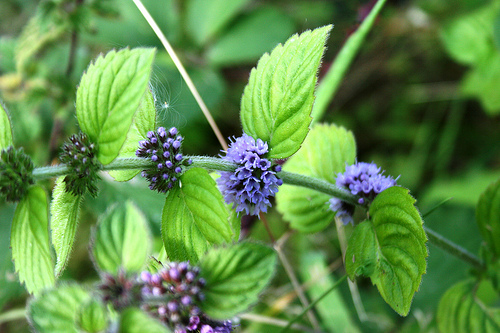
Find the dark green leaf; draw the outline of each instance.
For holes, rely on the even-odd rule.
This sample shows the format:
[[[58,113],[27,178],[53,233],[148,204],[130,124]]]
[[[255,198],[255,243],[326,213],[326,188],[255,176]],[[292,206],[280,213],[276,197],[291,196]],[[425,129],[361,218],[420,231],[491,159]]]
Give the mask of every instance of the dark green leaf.
[[[59,177],[56,182],[53,192],[53,199],[51,203],[51,216],[50,225],[52,233],[51,238],[57,257],[55,271],[55,275],[58,276],[62,273],[68,261],[72,248],[75,237],[78,224],[80,205],[82,201],[82,196],[76,196],[71,193],[66,191],[66,186],[64,182],[64,177]]]
[[[122,312],[120,318],[120,322],[119,333],[135,333],[148,332],[163,333],[167,333],[171,332],[169,329],[158,321],[142,311],[136,308],[129,308]]]
[[[1,101],[0,102],[0,150],[1,150],[10,146],[13,145],[12,138],[12,133],[10,121],[7,113]]]
[[[201,256],[213,245],[231,241],[232,234],[227,211],[222,196],[215,183],[206,170],[199,168],[192,168],[181,177],[180,186],[173,188],[166,199],[162,219],[162,238],[167,254],[171,260],[176,261],[190,260],[195,265]]]
[[[28,310],[28,317],[31,324],[37,332],[44,333],[72,333],[70,332],[79,333],[77,326],[77,319],[81,306],[91,298],[90,294],[81,287],[77,285],[67,285],[46,291],[29,303]]]
[[[480,296],[481,290],[475,291],[477,282],[471,279],[460,282],[451,287],[443,296],[439,304],[437,315],[438,326],[441,332],[467,333],[472,332],[478,332],[487,333],[500,332],[500,308],[492,308],[482,300]],[[490,290],[489,294],[496,294]]]
[[[240,116],[245,133],[268,142],[270,150],[269,157],[274,158],[287,158],[293,154],[299,149],[309,130],[310,116],[314,100],[314,91],[317,79],[316,75],[324,50],[325,41],[332,26],[326,26],[291,37],[284,45],[278,45],[270,55],[266,53],[260,59],[256,68],[252,69],[249,82],[245,88],[242,99]]]
[[[495,258],[500,258],[500,180],[489,186],[479,199],[476,210],[476,218],[479,229],[487,245],[488,250],[494,253]]]
[[[108,325],[108,316],[106,308],[100,300],[96,299],[90,299],[86,304],[82,305],[78,314],[77,320],[77,324],[80,329],[85,332],[92,333],[104,332]]]
[[[101,270],[115,274],[122,268],[127,272],[137,272],[141,270],[145,264],[149,253],[151,242],[147,222],[141,211],[132,202],[128,201],[126,203],[113,206],[102,218],[98,224],[92,249],[93,255],[97,264]]]
[[[154,49],[137,48],[132,50],[124,49],[117,52],[113,50],[107,53],[105,57],[100,56],[87,70],[81,80],[77,93],[76,107],[78,120],[81,130],[89,136],[93,142],[98,143],[98,159],[104,164],[108,164],[116,158],[125,140],[135,113],[146,90],[150,76],[151,68],[155,53]]]
[[[326,125],[315,125],[308,135],[301,149],[286,162],[282,169],[286,171],[312,176],[335,184],[337,174],[345,169],[345,164],[354,164],[356,153],[356,144],[352,133],[341,127]],[[278,210],[283,214],[283,218],[290,223],[291,227],[302,232],[317,232],[328,226],[333,219],[335,214],[329,208],[328,201],[331,197],[323,193],[305,188],[283,184],[276,196]]]
[[[200,274],[206,281],[204,292],[206,299],[201,303],[202,311],[214,318],[221,319],[227,319],[247,310],[250,306],[258,301],[258,296],[264,289],[270,281],[273,275],[276,262],[276,254],[271,248],[258,244],[245,242],[234,245],[210,250],[200,261]]]
[[[409,194],[407,189],[400,187],[391,187],[378,195],[371,205],[369,212],[371,219],[363,222],[355,228],[348,242],[348,247],[346,253],[346,270],[351,280],[360,275],[368,276],[377,287],[384,300],[398,313],[404,317],[408,314],[414,294],[418,289],[422,276],[426,270],[426,258],[428,254],[425,244],[427,240],[423,227],[423,222],[419,213],[414,205],[415,201]]]
[[[27,290],[31,293],[37,294],[45,288],[53,286],[55,281],[54,272],[54,264],[51,255],[50,250],[48,230],[48,214],[47,199],[45,191],[40,186],[33,186],[29,190],[26,196],[19,202],[14,215],[11,232],[11,239],[12,257],[14,261],[15,268],[19,275],[19,280],[26,285]]]

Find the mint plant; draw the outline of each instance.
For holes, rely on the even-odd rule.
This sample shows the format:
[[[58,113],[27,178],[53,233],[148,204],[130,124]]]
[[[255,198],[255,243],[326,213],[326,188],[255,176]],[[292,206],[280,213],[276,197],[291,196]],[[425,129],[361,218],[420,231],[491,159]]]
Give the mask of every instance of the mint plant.
[[[338,237],[350,233],[342,254],[345,275],[309,304],[305,300],[301,312],[282,325],[285,332],[347,279],[370,278],[383,300],[400,316],[409,316],[412,302],[427,269],[428,240],[474,265],[471,277],[451,287],[442,298],[437,315],[439,328],[442,332],[473,331],[480,326],[486,332],[500,331],[500,311],[496,305],[499,297],[500,182],[493,183],[482,195],[476,208],[478,225],[485,242],[480,254],[480,259],[426,228],[410,190],[396,184],[398,179],[385,173],[380,165],[356,161],[356,142],[352,132],[336,124],[318,123],[322,110],[314,111],[318,70],[332,26],[328,25],[293,36],[262,57],[252,71],[242,96],[240,117],[244,135],[233,139],[221,157],[184,155],[181,145],[190,139],[181,135],[176,127],[158,126],[154,99],[149,86],[156,50],[148,48],[112,50],[91,63],[82,77],[76,93],[76,115],[81,132],[71,136],[61,149],[58,165],[35,167],[29,156],[15,146],[8,112],[4,107],[0,110],[1,194],[8,201],[17,202],[11,228],[12,257],[19,280],[31,295],[26,312],[31,327],[38,332],[173,332],[226,333],[239,330],[239,317],[256,305],[276,274],[279,259],[294,285],[296,278],[278,242],[274,240],[265,215],[274,203],[293,232],[304,234],[323,231],[335,221]],[[63,274],[71,256],[77,233],[81,205],[87,195],[99,198],[99,184],[108,175],[118,182],[132,181],[139,174],[148,181],[150,190],[159,192],[164,199],[160,230],[151,230],[144,214],[132,201],[110,203],[106,213],[100,216],[91,235],[90,254],[100,280],[90,284],[67,280]],[[341,55],[331,77],[344,73],[383,4],[381,0]],[[249,215],[258,216],[269,232],[271,244],[241,239],[241,217]],[[50,202],[42,180],[55,179]],[[161,233],[161,249],[153,248],[154,233]],[[211,31],[197,41],[204,43]],[[310,319],[313,329],[318,329],[314,319]]]

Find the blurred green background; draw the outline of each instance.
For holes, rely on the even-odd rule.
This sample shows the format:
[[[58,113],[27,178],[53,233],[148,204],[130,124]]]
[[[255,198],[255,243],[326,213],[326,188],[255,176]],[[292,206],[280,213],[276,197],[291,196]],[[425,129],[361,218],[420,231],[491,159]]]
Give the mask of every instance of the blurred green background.
[[[404,0],[388,1],[322,120],[342,125],[354,132],[357,141],[359,161],[376,162],[392,176],[400,176],[398,183],[411,189],[423,214],[445,198],[454,197],[424,220],[425,224],[476,254],[481,242],[475,222],[474,209],[479,195],[489,183],[500,178],[500,2],[483,0]],[[93,58],[114,48],[145,46],[158,48],[151,84],[158,113],[158,125],[178,127],[186,139],[184,149],[187,154],[218,155],[221,148],[183,80],[154,34],[131,0],[1,0],[0,5],[0,98],[10,113],[16,146],[24,148],[39,166],[55,164],[61,144],[68,136],[78,131],[74,108],[76,87],[82,74]],[[320,80],[329,68],[345,41],[368,13],[374,2],[366,0],[335,1],[319,0],[143,0],[177,52],[225,136],[240,136],[239,101],[250,71],[260,56],[294,33],[328,24],[334,24],[320,73]],[[315,312],[326,332],[436,332],[435,311],[443,292],[468,273],[468,266],[429,244],[428,269],[408,317],[401,318],[388,307],[368,280],[360,280],[359,287],[368,320],[359,320],[347,284],[321,302]],[[133,199],[146,214],[158,238],[163,196],[151,192],[139,177],[128,183],[117,183],[105,178],[100,187],[99,197],[86,199],[71,261],[63,278],[90,284],[98,279],[87,253],[89,234],[98,217],[112,202]],[[333,224],[322,233],[307,235],[293,234],[286,244],[285,250],[312,300],[344,271],[339,265],[340,247]],[[0,203],[0,313],[23,307],[27,297],[13,270],[9,247],[10,225],[15,205]],[[300,311],[300,305],[283,270],[280,265],[273,284],[251,312],[256,315],[288,320]],[[268,237],[260,223],[243,218],[246,236],[269,242]],[[258,323],[258,318],[241,321],[240,330],[250,332],[276,332],[276,326]],[[25,319],[0,323],[0,332],[24,332],[29,330]],[[268,218],[276,237],[289,229],[277,212],[271,211]],[[46,181],[47,190],[54,185]]]

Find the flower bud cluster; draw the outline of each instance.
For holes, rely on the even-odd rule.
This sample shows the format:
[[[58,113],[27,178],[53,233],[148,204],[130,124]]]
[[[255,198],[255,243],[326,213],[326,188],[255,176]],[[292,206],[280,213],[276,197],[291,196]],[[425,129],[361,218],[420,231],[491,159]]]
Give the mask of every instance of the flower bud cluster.
[[[267,208],[271,206],[270,200],[278,191],[278,187],[284,182],[275,175],[282,170],[280,165],[272,165],[271,161],[265,157],[268,152],[268,145],[260,139],[255,140],[252,136],[244,135],[232,141],[226,155],[223,158],[239,165],[234,173],[230,172],[220,172],[221,177],[217,179],[218,186],[225,198],[226,203],[232,203],[238,213],[244,211],[249,215],[258,215],[261,211],[266,212]]]
[[[224,323],[211,320],[203,314],[197,304],[204,300],[204,295],[202,290],[205,285],[205,280],[199,277],[199,268],[190,266],[187,262],[182,262],[178,263],[169,263],[170,268],[165,268],[154,275],[146,271],[142,272],[140,278],[143,284],[142,291],[143,309],[147,311],[170,327],[174,329],[176,333],[197,332],[213,333],[218,332],[222,333],[231,332],[232,326],[229,321]],[[160,300],[157,302],[152,302],[155,300]]]
[[[16,150],[11,146],[1,151],[0,168],[0,197],[4,197],[6,201],[13,202],[20,201],[27,191],[30,185],[34,184],[34,179],[32,175],[34,165],[30,157],[24,153],[22,148]]]
[[[150,189],[165,193],[175,185],[184,168],[192,163],[191,159],[187,159],[182,155],[181,146],[184,137],[177,135],[178,131],[174,126],[167,131],[164,127],[159,127],[155,132],[151,131],[147,133],[147,140],[139,141],[139,148],[136,152],[136,156],[149,159],[153,162],[153,166],[143,171],[142,176],[146,178],[150,183]]]
[[[60,161],[69,167],[69,173],[65,176],[64,181],[66,184],[66,191],[70,192],[75,195],[84,195],[87,189],[94,198],[96,196],[98,190],[96,184],[97,180],[99,179],[98,172],[101,168],[101,165],[97,159],[96,154],[97,153],[96,144],[91,142],[88,136],[84,132],[70,137],[68,142],[64,143],[60,157]]]
[[[102,294],[102,298],[104,302],[111,303],[116,310],[120,310],[134,304],[140,297],[140,287],[136,284],[135,278],[127,277],[126,273],[122,271],[119,271],[116,277],[107,273],[103,273],[102,278],[102,283],[98,287]]]
[[[354,195],[359,196],[358,204],[366,206],[380,193],[389,187],[396,186],[397,179],[393,179],[392,177],[383,175],[384,171],[374,163],[359,162],[347,167],[344,173],[339,173],[336,180],[336,185],[349,190]],[[329,200],[331,210],[336,212],[337,216],[342,220],[344,224],[352,223],[352,215],[354,211],[354,206],[346,203],[337,198],[333,198]]]

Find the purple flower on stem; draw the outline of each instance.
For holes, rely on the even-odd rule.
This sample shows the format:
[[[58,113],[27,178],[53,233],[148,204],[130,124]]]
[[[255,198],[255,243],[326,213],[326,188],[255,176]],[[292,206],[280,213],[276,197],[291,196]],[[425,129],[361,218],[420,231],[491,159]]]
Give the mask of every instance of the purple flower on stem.
[[[339,173],[336,180],[336,185],[348,190],[354,195],[359,196],[358,203],[361,205],[367,205],[380,193],[389,187],[396,186],[397,177],[395,180],[390,176],[383,176],[384,171],[374,163],[359,162],[347,167],[344,173]],[[340,218],[344,224],[353,223],[352,216],[354,210],[354,206],[343,201],[337,198],[333,198],[329,200],[331,210],[336,212],[336,216]]]
[[[255,140],[253,137],[243,134],[243,136],[235,139],[230,145],[225,156],[222,158],[238,164],[238,166],[235,172],[220,172],[221,176],[217,181],[219,188],[224,195],[226,203],[232,203],[237,212],[244,212],[249,215],[258,215],[260,211],[267,212],[267,208],[271,206],[270,200],[278,191],[278,187],[284,182],[275,175],[282,169],[279,165],[273,165],[265,156],[268,152],[268,145],[260,139]]]

